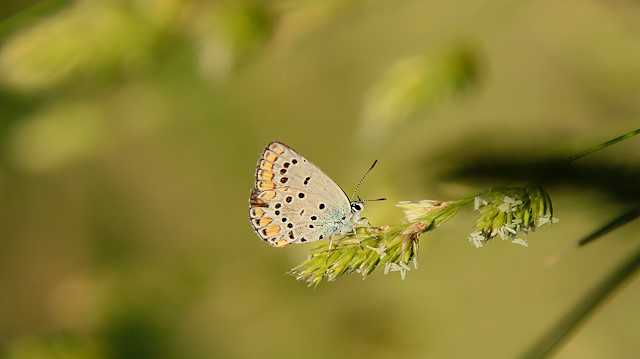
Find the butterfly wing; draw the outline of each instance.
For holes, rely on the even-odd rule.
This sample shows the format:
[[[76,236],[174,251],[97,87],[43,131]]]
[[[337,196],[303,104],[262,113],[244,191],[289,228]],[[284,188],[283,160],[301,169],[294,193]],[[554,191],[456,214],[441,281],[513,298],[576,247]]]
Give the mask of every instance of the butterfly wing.
[[[325,238],[343,229],[340,220],[351,212],[350,201],[342,189],[318,167],[303,156],[285,144],[278,142],[271,142],[263,151],[257,165],[255,183],[250,199],[250,216],[252,225],[259,236],[270,244],[279,247],[292,243],[310,242]]]

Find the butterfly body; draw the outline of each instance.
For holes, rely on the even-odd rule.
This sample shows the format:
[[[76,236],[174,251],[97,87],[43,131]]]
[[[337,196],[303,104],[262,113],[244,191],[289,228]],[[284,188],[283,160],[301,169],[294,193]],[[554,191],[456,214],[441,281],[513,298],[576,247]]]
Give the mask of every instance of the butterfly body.
[[[363,201],[351,201],[340,187],[318,167],[303,156],[285,144],[278,142],[271,142],[264,149],[257,164],[254,187],[251,192],[249,214],[252,226],[258,235],[272,246],[281,247],[288,244],[310,242],[341,235],[354,231],[357,224],[361,224],[361,212],[364,207]]]

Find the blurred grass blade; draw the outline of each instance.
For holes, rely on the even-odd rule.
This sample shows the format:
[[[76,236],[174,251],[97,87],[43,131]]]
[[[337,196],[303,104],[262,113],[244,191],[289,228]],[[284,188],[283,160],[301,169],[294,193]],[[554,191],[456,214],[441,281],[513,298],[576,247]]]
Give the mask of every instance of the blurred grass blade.
[[[457,47],[439,56],[416,55],[402,59],[388,69],[371,88],[364,102],[361,117],[360,136],[370,142],[385,138],[395,129],[410,120],[441,104],[450,98],[461,93],[478,82],[479,64],[478,57],[473,49],[465,47]]]
[[[640,216],[640,208],[636,207],[620,216],[615,219],[598,230],[592,234],[582,239],[578,243],[578,247],[581,247],[598,238],[603,236],[611,231],[624,225],[625,224],[630,222]]]
[[[21,12],[1,22],[0,23],[0,42],[14,31],[24,27],[28,23],[50,14],[72,2],[69,0],[50,0],[48,1],[44,1],[28,8]]]
[[[555,264],[560,260],[575,250],[605,235],[613,230],[618,228],[630,222],[640,216],[640,208],[636,207],[611,221],[599,229],[573,244],[564,249],[560,252],[556,254],[547,261],[547,267]]]
[[[240,2],[221,2],[214,5],[204,6],[196,21],[190,25],[192,35],[197,43],[199,68],[202,74],[213,80],[219,80],[223,79],[235,70],[249,62],[263,49],[272,38],[279,20],[280,13],[267,2]]]
[[[638,248],[633,255],[623,262],[608,276],[593,289],[583,297],[581,301],[578,303],[548,331],[527,350],[520,358],[523,359],[535,359],[548,357],[577,327],[602,301],[612,294],[614,290],[633,274],[640,266],[640,248]]]
[[[57,169],[79,160],[92,157],[111,147],[112,141],[108,118],[96,103],[60,103],[24,118],[10,131],[7,149],[9,157],[18,167],[32,171],[44,171]]]
[[[61,10],[50,16],[44,16],[32,25],[20,29],[7,38],[0,50],[0,79],[7,87],[27,93],[50,90],[79,81],[98,82],[101,77],[114,71],[124,73],[133,73],[149,64],[150,59],[149,54],[159,35],[160,29],[153,23],[144,18],[145,14],[127,6],[120,5],[116,2],[100,2],[87,1],[76,3]]]
[[[640,134],[640,129],[635,130],[623,135],[608,141],[585,150],[573,155],[568,158],[569,161],[573,161],[590,154],[599,150],[603,149],[616,143],[639,134]]]

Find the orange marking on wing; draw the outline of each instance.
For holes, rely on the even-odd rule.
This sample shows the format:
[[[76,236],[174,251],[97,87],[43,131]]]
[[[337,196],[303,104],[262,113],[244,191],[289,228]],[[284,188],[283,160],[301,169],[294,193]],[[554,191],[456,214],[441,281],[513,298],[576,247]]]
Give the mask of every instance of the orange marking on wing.
[[[278,225],[272,225],[268,227],[267,227],[265,231],[265,232],[269,237],[272,236],[273,236],[280,232],[281,227]]]
[[[279,238],[281,239],[278,239],[276,243],[275,242],[276,247],[282,247],[288,244],[289,244],[285,239]]]
[[[259,220],[258,221],[259,227],[261,228],[266,226],[270,224],[273,220],[272,218],[266,217]]]
[[[274,175],[274,173],[273,172],[260,170],[258,173],[258,179],[261,180],[270,181],[273,179]]]
[[[260,165],[260,169],[267,170],[267,171],[271,171],[273,168],[274,164],[270,162],[263,160],[261,160]]]
[[[259,198],[259,193],[257,189],[253,188],[251,192],[250,199],[250,207],[254,208],[255,207],[268,207],[268,206],[263,200]]]
[[[268,207],[268,206],[264,201],[259,198],[252,197],[250,200],[250,205],[254,207]]]
[[[251,208],[250,215],[254,218],[261,217],[263,216],[265,212],[260,208]]]
[[[268,150],[264,152],[264,154],[263,158],[268,161],[271,162],[275,162],[278,157],[277,154],[271,151]]]
[[[273,143],[269,148],[273,151],[279,155],[281,155],[285,151],[284,147],[277,143]]]
[[[274,182],[264,181],[258,181],[257,186],[258,189],[262,191],[266,190],[270,190],[276,187]]]
[[[264,200],[268,201],[272,199],[276,196],[276,192],[272,191],[267,191],[263,192],[258,195],[258,199]]]

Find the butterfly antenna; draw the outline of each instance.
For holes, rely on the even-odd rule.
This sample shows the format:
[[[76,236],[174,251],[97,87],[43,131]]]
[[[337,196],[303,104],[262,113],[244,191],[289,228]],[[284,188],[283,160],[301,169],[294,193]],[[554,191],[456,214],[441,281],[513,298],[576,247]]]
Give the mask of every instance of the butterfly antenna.
[[[370,199],[362,200],[363,202],[378,201],[383,201],[388,199],[386,198],[380,198],[376,199]]]
[[[371,166],[366,172],[356,186],[351,199],[353,201],[358,188],[362,182],[371,170],[373,169],[377,162],[377,160],[375,160]]]

